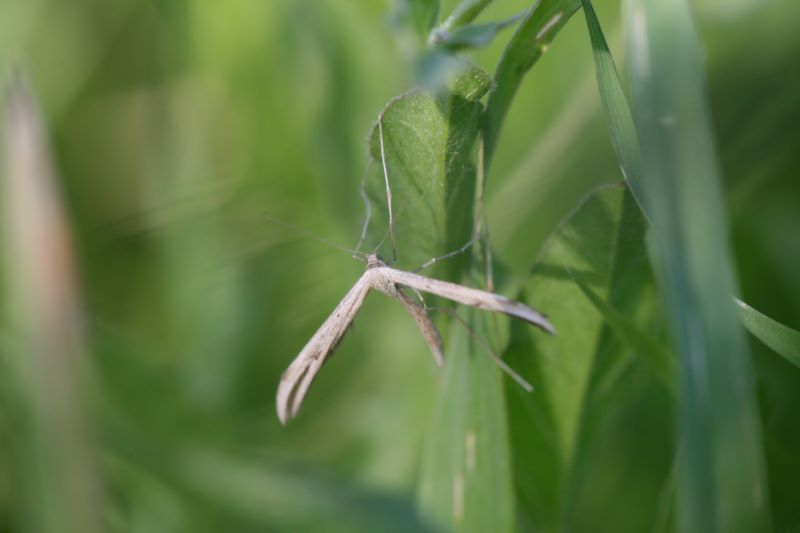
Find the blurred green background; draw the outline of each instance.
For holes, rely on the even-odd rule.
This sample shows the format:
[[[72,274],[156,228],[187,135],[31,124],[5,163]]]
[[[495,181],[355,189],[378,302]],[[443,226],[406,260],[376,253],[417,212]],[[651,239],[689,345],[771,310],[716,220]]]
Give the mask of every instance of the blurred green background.
[[[98,506],[113,531],[375,531],[393,523],[398,531],[422,528],[413,509],[421,448],[435,394],[436,371],[405,312],[387,298],[372,297],[336,355],[321,374],[299,418],[283,429],[274,414],[274,395],[280,374],[363,270],[348,254],[271,223],[263,213],[349,247],[356,243],[363,214],[357,187],[368,162],[367,135],[386,101],[413,86],[411,64],[388,24],[389,1],[299,0],[200,2],[161,0],[1,0],[0,5],[0,70],[22,69],[41,104],[61,182],[64,208],[75,243],[84,320],[82,346],[92,368],[85,394],[95,480],[103,495]],[[704,48],[709,93],[744,300],[784,324],[800,328],[800,126],[800,4],[787,0],[693,1]],[[487,193],[492,242],[502,263],[512,269],[529,267],[547,237],[593,186],[621,180],[602,117],[583,16],[572,19],[521,87],[502,132]],[[776,527],[786,529],[800,525],[800,416],[800,371],[754,341],[753,349]],[[23,482],[27,447],[19,445],[21,394],[4,379],[0,409],[0,531],[35,531],[37,514],[46,513],[47,498]],[[612,49],[623,64],[617,2],[596,5]],[[492,73],[510,31],[471,58]],[[516,0],[493,3],[482,19],[498,20],[531,6]],[[631,420],[652,417],[645,402]],[[619,455],[601,456],[612,470]],[[16,305],[4,291],[4,309]]]

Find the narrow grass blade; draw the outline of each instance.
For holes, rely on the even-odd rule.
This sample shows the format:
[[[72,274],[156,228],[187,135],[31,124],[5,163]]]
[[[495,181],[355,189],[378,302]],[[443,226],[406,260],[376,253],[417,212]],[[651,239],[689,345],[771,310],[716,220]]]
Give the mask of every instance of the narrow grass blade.
[[[612,144],[625,180],[645,213],[647,213],[644,203],[644,192],[641,185],[641,159],[639,143],[631,111],[621,85],[613,58],[591,3],[589,0],[582,0],[583,7],[593,50],[598,88],[601,99]]]
[[[747,330],[767,346],[796,366],[800,367],[800,332],[786,326],[761,313],[741,300],[735,299],[738,307],[740,320]]]
[[[736,287],[719,174],[706,99],[698,38],[685,0],[627,0],[625,7],[633,93],[633,114],[642,154],[642,185],[648,217],[652,226],[651,252],[671,324],[674,344],[681,362],[678,415],[678,437],[685,449],[679,468],[678,501],[680,530],[689,531],[765,531],[770,523],[759,417],[753,389],[753,377],[746,339],[729,299]]]

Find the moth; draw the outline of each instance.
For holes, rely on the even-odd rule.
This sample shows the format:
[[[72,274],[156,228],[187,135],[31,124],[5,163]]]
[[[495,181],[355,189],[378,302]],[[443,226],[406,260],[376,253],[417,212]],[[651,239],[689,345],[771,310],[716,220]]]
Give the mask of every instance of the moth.
[[[429,316],[426,308],[404,293],[403,289],[433,294],[462,304],[490,311],[500,312],[525,321],[553,335],[556,330],[542,313],[526,305],[496,294],[440,280],[433,279],[411,272],[396,269],[387,265],[379,255],[371,254],[367,256],[366,270],[282,375],[277,394],[277,414],[283,425],[297,415],[310,386],[326,360],[332,355],[363,304],[370,290],[376,290],[394,298],[403,304],[415,320],[438,365],[443,365],[443,352],[441,336]]]
[[[370,290],[377,290],[399,301],[411,314],[430,349],[437,365],[441,366],[444,360],[441,336],[430,318],[421,293],[429,293],[462,304],[490,311],[500,312],[525,321],[551,334],[555,334],[555,330],[545,315],[526,305],[493,293],[423,276],[419,274],[392,268],[376,252],[365,256],[366,270],[316,332],[282,375],[278,389],[276,403],[278,417],[283,425],[297,415],[311,384],[324,364],[333,354],[364,302]],[[381,158],[388,208],[388,221],[393,257],[397,258],[392,205],[392,194],[385,154],[381,114],[377,124],[379,136]],[[365,192],[365,182],[362,182],[361,194],[365,201],[366,215],[362,229],[361,237],[354,253],[364,255],[358,251],[365,237],[371,211]],[[492,356],[504,371],[530,391],[532,387],[512,371],[498,356]],[[475,237],[461,248],[444,256],[431,259],[417,270],[423,269],[437,261],[463,252],[473,243]],[[405,294],[404,289],[412,290],[418,298],[419,302]],[[297,229],[281,222],[272,220],[291,229]],[[338,248],[335,244],[319,239]]]

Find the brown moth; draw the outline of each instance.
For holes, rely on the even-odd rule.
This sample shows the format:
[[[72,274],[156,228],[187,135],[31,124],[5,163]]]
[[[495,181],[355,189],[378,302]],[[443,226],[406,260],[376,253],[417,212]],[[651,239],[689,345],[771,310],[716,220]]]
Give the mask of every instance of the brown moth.
[[[333,353],[364,302],[370,290],[377,290],[400,301],[413,316],[438,365],[443,363],[442,341],[438,331],[429,317],[426,308],[403,293],[404,288],[436,295],[463,304],[486,310],[500,312],[523,320],[552,334],[556,331],[543,314],[526,305],[492,293],[444,281],[433,279],[414,273],[391,268],[377,254],[370,254],[367,259],[366,271],[350,290],[282,375],[277,395],[277,411],[279,419],[284,424],[298,413],[309,387],[323,364]]]
[[[366,255],[366,270],[282,375],[277,394],[277,415],[283,424],[297,415],[310,386],[326,360],[332,355],[363,304],[370,290],[376,290],[392,297],[401,302],[415,320],[419,330],[430,348],[437,366],[443,365],[443,352],[441,336],[430,318],[421,293],[430,293],[466,305],[490,311],[500,312],[526,321],[554,335],[555,330],[544,314],[526,305],[493,293],[426,277],[413,272],[398,270],[387,265],[379,255],[373,253]],[[388,215],[389,234],[393,255],[396,260],[396,246],[392,205],[392,194],[384,148],[382,114],[377,123],[379,136],[382,168],[385,181]],[[527,390],[532,391],[531,385],[513,371],[496,355],[492,354],[493,359],[501,368]],[[370,205],[366,198],[363,182],[361,195],[365,200],[367,213],[355,255],[364,255],[357,251],[364,240],[370,215]],[[465,251],[475,241],[475,236],[461,248],[444,256],[431,259],[417,270],[423,269],[438,261]],[[411,289],[419,299],[419,303],[404,293],[404,289]]]

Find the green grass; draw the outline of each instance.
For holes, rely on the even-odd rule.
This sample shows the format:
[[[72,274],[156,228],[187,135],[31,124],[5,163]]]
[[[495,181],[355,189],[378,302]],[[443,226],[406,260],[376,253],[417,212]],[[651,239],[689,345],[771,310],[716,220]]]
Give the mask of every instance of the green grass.
[[[639,0],[611,3],[565,0],[347,2],[230,2],[220,5],[141,1],[13,1],[0,4],[0,66],[21,69],[41,109],[43,134],[26,137],[15,117],[13,92],[3,94],[4,149],[0,159],[0,530],[5,531],[713,531],[793,530],[800,522],[797,331],[800,327],[800,246],[795,236],[800,225],[798,98],[798,7],[778,0],[736,3]],[[446,347],[446,365],[437,370],[406,313],[390,300],[373,295],[313,387],[298,419],[281,428],[273,406],[279,375],[363,270],[349,255],[270,222],[263,213],[351,248],[358,240],[364,213],[361,178],[373,213],[365,247],[391,257],[377,121],[380,115],[394,199],[399,267],[411,269],[478,236],[469,252],[436,265],[428,274],[522,299],[547,313],[560,334],[553,338],[507,318],[455,307],[465,324],[436,312]],[[495,352],[536,387],[531,395],[502,374],[486,350]]]

